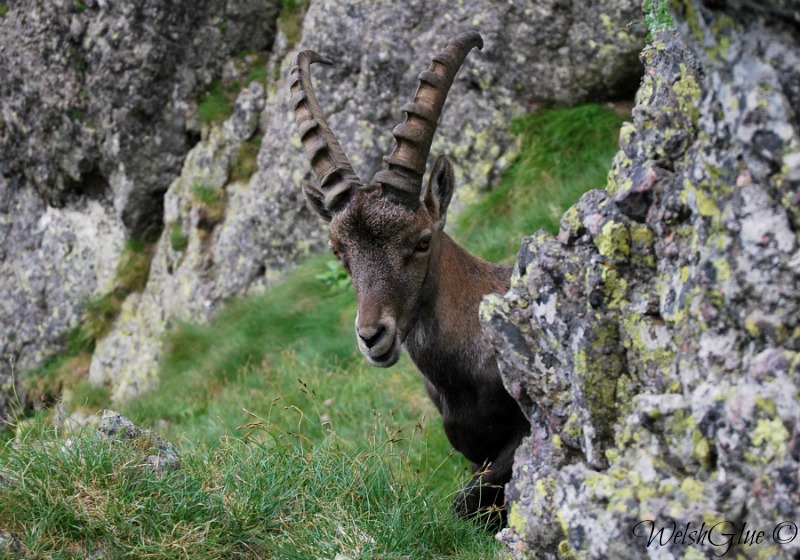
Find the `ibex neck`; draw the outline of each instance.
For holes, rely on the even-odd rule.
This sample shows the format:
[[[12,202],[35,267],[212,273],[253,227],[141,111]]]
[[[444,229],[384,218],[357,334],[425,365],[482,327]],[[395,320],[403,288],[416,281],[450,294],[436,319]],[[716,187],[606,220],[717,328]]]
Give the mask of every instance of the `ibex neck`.
[[[421,304],[416,323],[406,340],[406,349],[425,377],[435,384],[444,375],[442,369],[468,371],[477,370],[479,363],[489,358],[488,345],[482,333],[478,318],[479,305],[484,295],[494,292],[504,293],[508,289],[511,271],[509,267],[494,265],[471,255],[448,236],[443,234],[438,256],[434,259],[424,291],[427,297]],[[456,378],[450,375],[448,381],[459,382]]]

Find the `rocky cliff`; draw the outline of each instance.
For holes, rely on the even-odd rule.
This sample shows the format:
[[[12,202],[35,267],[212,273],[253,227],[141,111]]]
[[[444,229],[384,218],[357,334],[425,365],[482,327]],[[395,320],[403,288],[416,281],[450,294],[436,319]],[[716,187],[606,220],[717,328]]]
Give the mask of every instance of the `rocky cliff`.
[[[273,45],[278,3],[255,0],[180,2],[153,1],[112,3],[101,0],[44,2],[29,0],[0,5],[0,171],[0,409],[1,419],[8,392],[24,402],[24,386],[11,390],[12,372],[23,372],[65,349],[67,335],[81,320],[89,301],[113,290],[126,240],[152,241],[160,235],[163,225],[164,193],[179,173],[187,151],[200,140],[201,130],[196,101],[213,78],[236,71],[233,55],[242,51],[257,51]]]
[[[797,3],[709,2],[672,2],[679,31],[659,34],[642,54],[646,69],[631,122],[621,130],[620,147],[605,189],[589,192],[564,215],[558,237],[540,233],[523,240],[509,294],[486,299],[481,318],[496,347],[505,382],[532,421],[532,435],[517,452],[514,476],[509,486],[511,527],[503,536],[521,558],[696,558],[728,553],[750,557],[794,558],[800,549],[796,523],[800,515],[800,282],[798,231],[800,176],[800,10]]]
[[[450,153],[457,169],[462,204],[494,184],[516,149],[508,130],[510,117],[542,102],[610,99],[632,95],[642,71],[637,58],[645,35],[638,2],[491,2],[478,0],[464,3],[312,1],[301,21],[278,17],[277,3],[243,0],[168,3],[158,0],[119,6],[98,0],[49,4],[25,0],[0,15],[0,69],[11,78],[0,84],[0,235],[2,239],[0,302],[0,354],[15,361],[17,372],[31,368],[66,347],[68,333],[85,319],[87,304],[112,291],[120,298],[109,329],[98,334],[90,367],[92,381],[110,386],[114,400],[126,399],[154,385],[163,335],[176,320],[204,321],[230,297],[268,288],[288,267],[312,251],[325,250],[325,228],[307,211],[298,185],[311,176],[297,137],[283,81],[297,49],[312,48],[337,61],[334,67],[314,69],[318,93],[333,126],[363,177],[376,171],[392,143],[391,130],[402,118],[401,105],[413,95],[417,75],[452,35],[471,27],[482,31],[487,46],[463,67],[444,113],[433,151]],[[147,249],[152,258],[144,289],[118,289],[126,239],[156,242]],[[202,121],[201,93],[215,79],[242,87],[225,123]],[[302,23],[299,44],[291,44],[288,30]],[[0,366],[6,388],[11,375],[8,358]],[[247,65],[259,67],[262,77],[251,81]]]

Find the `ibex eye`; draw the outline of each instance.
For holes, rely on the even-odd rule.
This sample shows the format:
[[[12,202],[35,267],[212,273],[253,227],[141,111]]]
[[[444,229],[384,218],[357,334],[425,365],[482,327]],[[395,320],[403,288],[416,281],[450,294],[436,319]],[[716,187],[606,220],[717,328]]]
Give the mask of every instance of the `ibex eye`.
[[[430,247],[430,239],[428,238],[422,238],[418,243],[415,249],[419,252],[423,252],[427,251]]]

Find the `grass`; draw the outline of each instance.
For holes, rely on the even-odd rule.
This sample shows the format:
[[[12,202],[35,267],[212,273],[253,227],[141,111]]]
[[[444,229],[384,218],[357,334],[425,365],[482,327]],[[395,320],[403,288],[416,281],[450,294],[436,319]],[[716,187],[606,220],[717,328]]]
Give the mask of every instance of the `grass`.
[[[306,559],[331,558],[340,553],[356,558],[456,558],[482,560],[496,556],[496,546],[472,524],[455,518],[449,508],[450,496],[439,490],[432,490],[416,473],[416,462],[407,458],[409,450],[421,442],[420,437],[399,438],[395,429],[379,422],[365,438],[360,452],[347,452],[334,432],[313,446],[301,433],[279,429],[271,421],[254,418],[247,430],[254,436],[223,440],[215,449],[181,455],[179,469],[153,469],[144,458],[154,452],[152,439],[144,438],[127,444],[86,432],[64,437],[48,428],[36,427],[4,446],[0,455],[1,486],[0,527],[15,537],[7,547],[11,557],[60,558],[87,558],[102,554],[106,558],[261,558]]]
[[[183,231],[181,224],[177,222],[173,222],[168,226],[170,245],[173,250],[177,252],[181,252],[185,250],[189,243],[189,238]]]
[[[105,441],[88,429],[77,434],[60,434],[35,422],[0,449],[0,531],[14,536],[20,557],[55,558],[83,557],[102,552],[108,557],[176,558],[331,558],[340,553],[356,558],[436,558],[489,559],[498,557],[500,545],[476,524],[462,522],[451,513],[450,502],[468,476],[466,460],[451,451],[437,412],[425,394],[419,375],[406,357],[390,370],[372,369],[357,353],[353,332],[355,300],[349,281],[330,257],[315,257],[304,263],[264,295],[233,300],[207,325],[177,324],[168,335],[157,389],[125,405],[120,412],[178,445],[181,465],[176,471],[158,472],[146,467],[141,447]],[[614,150],[620,118],[613,111],[595,106],[546,110],[515,122],[522,154],[497,189],[455,220],[455,238],[488,259],[509,259],[516,251],[521,237],[541,227],[556,231],[561,213],[588,188],[603,186]],[[80,364],[67,382],[70,402],[101,408],[109,406],[108,393],[82,382]],[[205,193],[192,191],[200,204]]]
[[[288,45],[288,50],[291,50],[301,37],[302,27],[302,19],[310,0],[281,0],[281,7],[278,20],[281,28],[286,36]]]
[[[198,115],[203,124],[221,123],[233,114],[234,105],[237,97],[243,88],[253,81],[258,81],[265,85],[267,77],[266,69],[267,53],[257,52],[243,52],[237,57],[243,60],[249,60],[251,67],[242,78],[226,82],[219,79],[213,80],[198,103]]]
[[[96,342],[105,336],[111,329],[122,308],[124,301],[131,293],[144,291],[148,277],[153,253],[153,246],[131,238],[125,245],[116,272],[114,286],[109,292],[89,301],[80,323],[68,333],[65,352],[51,358],[36,370],[25,372],[24,376],[26,385],[33,393],[29,396],[34,400],[49,401],[66,391],[79,386],[97,396],[97,391],[92,391],[86,380],[92,355]],[[98,403],[97,399],[91,398],[93,403]]]
[[[231,172],[230,182],[245,181],[255,174],[258,168],[257,158],[262,144],[262,140],[260,136],[255,136],[250,139],[242,143],[239,148],[237,160]]]
[[[454,230],[454,237],[473,253],[493,262],[511,262],[517,251],[522,237],[541,229],[557,233],[562,214],[588,189],[604,187],[611,160],[618,147],[618,131],[623,119],[615,110],[595,104],[589,104],[570,108],[554,108],[535,112],[513,122],[512,130],[520,141],[520,155],[503,177],[497,187],[458,216]]]

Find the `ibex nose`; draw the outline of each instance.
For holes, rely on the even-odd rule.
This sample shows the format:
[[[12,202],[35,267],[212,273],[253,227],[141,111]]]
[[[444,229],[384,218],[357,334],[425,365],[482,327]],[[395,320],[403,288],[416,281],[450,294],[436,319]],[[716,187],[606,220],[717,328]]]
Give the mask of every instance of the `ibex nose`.
[[[379,367],[388,367],[396,363],[400,355],[401,344],[397,336],[396,325],[393,317],[385,315],[377,316],[359,312],[356,318],[356,332],[359,349],[371,365]]]
[[[357,333],[360,338],[368,349],[372,349],[382,338],[386,331],[386,327],[384,325],[380,324],[375,326],[357,327]]]

